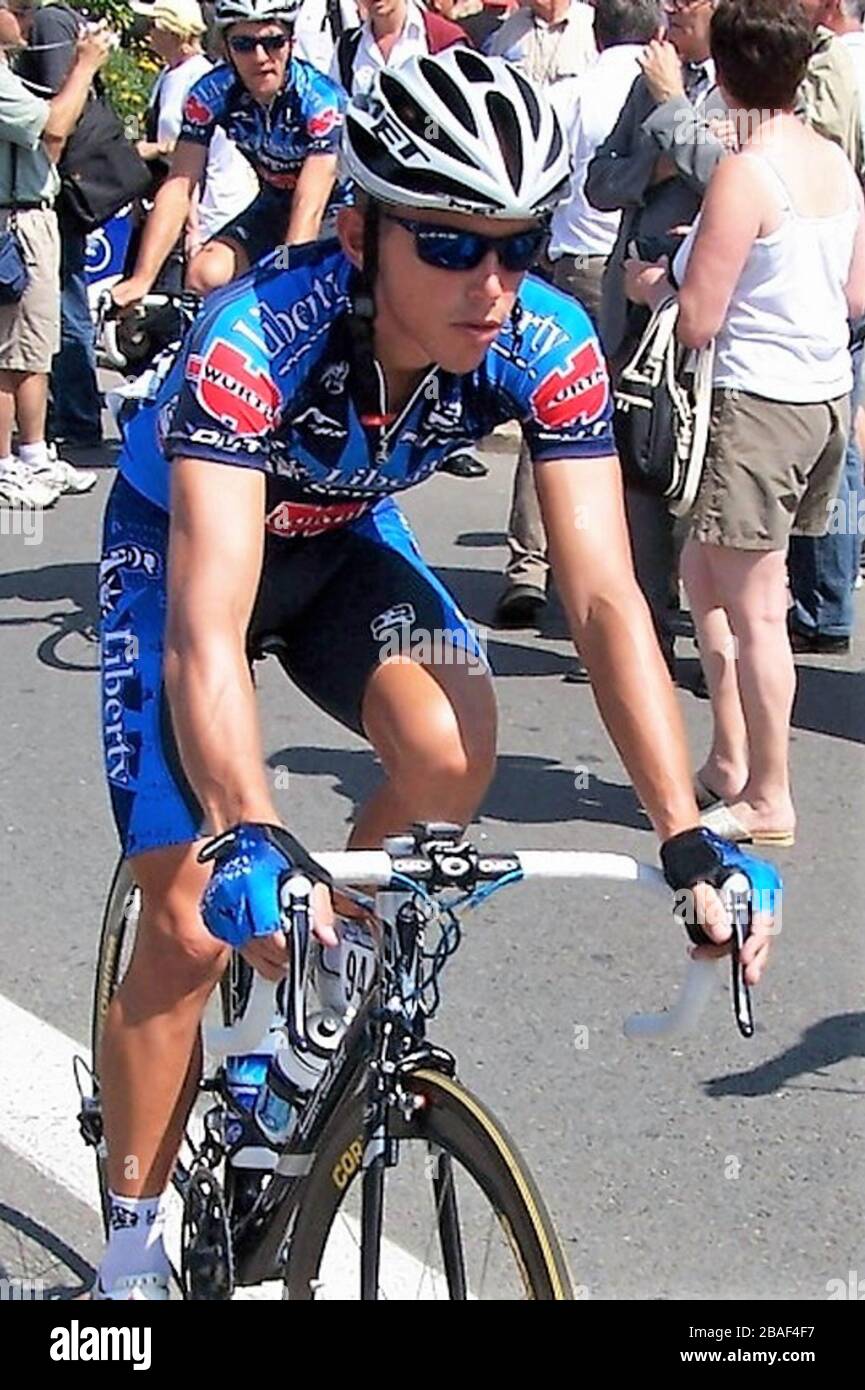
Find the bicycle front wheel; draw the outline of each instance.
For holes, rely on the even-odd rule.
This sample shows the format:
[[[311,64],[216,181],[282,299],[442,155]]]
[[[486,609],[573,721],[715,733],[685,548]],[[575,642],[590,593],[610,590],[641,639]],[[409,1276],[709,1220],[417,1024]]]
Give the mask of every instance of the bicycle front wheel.
[[[389,1300],[423,1299],[570,1300],[573,1296],[569,1275],[554,1227],[533,1180],[508,1135],[492,1114],[455,1080],[435,1071],[421,1069],[404,1079],[405,1088],[416,1098],[417,1109],[408,1121],[394,1107],[389,1122],[390,1137],[398,1141],[398,1163],[385,1171],[384,1222],[377,1297]],[[360,1093],[345,1104],[324,1137],[308,1180],[288,1252],[285,1292],[288,1299],[359,1299],[361,1286],[360,1265],[364,1095]]]

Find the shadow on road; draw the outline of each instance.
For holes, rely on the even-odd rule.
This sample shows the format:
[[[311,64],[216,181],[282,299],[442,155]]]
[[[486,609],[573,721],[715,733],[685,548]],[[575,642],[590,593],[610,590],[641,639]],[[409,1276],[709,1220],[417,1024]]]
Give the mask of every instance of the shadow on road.
[[[631,787],[606,781],[592,772],[589,765],[600,760],[590,757],[584,759],[585,766],[570,768],[535,755],[501,755],[498,762],[496,775],[480,809],[482,820],[526,825],[570,821],[599,822],[643,830],[649,829],[649,822]],[[381,771],[371,750],[317,747],[291,747],[274,752],[266,758],[269,768],[287,768],[289,775],[323,776],[333,780],[333,790],[350,802],[354,812],[381,781]]]
[[[74,612],[55,610],[0,616],[0,627],[47,626],[50,630],[39,642],[36,654],[40,662],[52,668],[65,671],[90,672],[98,670],[98,662],[95,658],[95,645],[98,641],[97,563],[79,562],[0,574],[0,602],[18,600],[33,604],[54,605],[60,602],[75,604]],[[94,646],[94,661],[89,664],[74,661],[61,655],[59,648],[64,639],[73,635]]]
[[[82,1286],[90,1286],[95,1272],[93,1267],[59,1237],[31,1217],[0,1201],[0,1237],[6,1250],[14,1243],[17,1247],[14,1270],[8,1267],[5,1259],[0,1258],[0,1278],[24,1286],[20,1292],[27,1298],[26,1288],[35,1284],[42,1298],[64,1298],[81,1291]]]
[[[768,1095],[783,1089],[834,1089],[830,1087],[796,1087],[789,1084],[797,1077],[821,1075],[824,1069],[849,1058],[865,1056],[865,1013],[850,1013],[827,1017],[806,1029],[798,1043],[780,1055],[749,1071],[709,1079],[704,1084],[704,1091],[711,1099],[733,1095],[751,1097]],[[852,1094],[865,1094],[861,1089]]]
[[[798,684],[792,719],[793,727],[865,744],[865,672],[820,668],[798,663]]]

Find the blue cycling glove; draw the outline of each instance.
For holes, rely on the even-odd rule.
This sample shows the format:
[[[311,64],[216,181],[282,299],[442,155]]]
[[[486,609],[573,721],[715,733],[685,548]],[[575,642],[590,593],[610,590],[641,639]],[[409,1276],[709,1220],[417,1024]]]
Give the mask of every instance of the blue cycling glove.
[[[198,856],[200,861],[214,860],[214,871],[202,898],[202,915],[206,926],[213,935],[236,949],[245,946],[252,938],[276,934],[282,927],[279,897],[280,881],[295,868],[292,861],[268,833],[272,827],[244,822],[206,845]]]
[[[751,884],[751,912],[777,912],[780,906],[779,897],[782,881],[777,869],[770,862],[744,852],[734,843],[723,839],[704,827],[698,827],[680,833],[662,844],[660,854],[666,881],[674,891],[693,888],[697,883],[706,882],[718,890],[733,873],[742,872]],[[701,927],[687,918],[686,925],[689,937],[697,945],[713,944]]]

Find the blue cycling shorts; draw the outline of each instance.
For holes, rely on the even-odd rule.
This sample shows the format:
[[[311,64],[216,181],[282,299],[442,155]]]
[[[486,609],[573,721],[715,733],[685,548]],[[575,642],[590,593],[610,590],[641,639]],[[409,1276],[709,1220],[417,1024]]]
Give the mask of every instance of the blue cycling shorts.
[[[383,659],[415,660],[427,664],[458,661],[483,674],[488,670],[478,636],[422,558],[411,531],[394,501],[385,499],[357,520],[320,535],[292,538],[267,534],[261,582],[246,642],[250,660],[272,650],[291,679],[317,705],[353,731],[362,734],[361,710],[367,680]],[[129,857],[161,847],[193,841],[204,833],[204,814],[185,775],[177,749],[162,674],[167,599],[166,568],[169,517],[118,476],[106,508],[100,580],[101,632],[101,689],[104,759],[115,820],[125,854]]]

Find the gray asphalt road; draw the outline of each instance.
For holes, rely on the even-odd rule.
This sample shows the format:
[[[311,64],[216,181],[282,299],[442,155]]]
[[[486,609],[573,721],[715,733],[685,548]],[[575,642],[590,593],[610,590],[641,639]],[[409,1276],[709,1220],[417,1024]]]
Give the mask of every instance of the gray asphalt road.
[[[684,961],[684,944],[656,900],[621,889],[519,888],[474,917],[445,979],[444,1004],[433,1035],[460,1056],[462,1076],[497,1111],[529,1159],[563,1237],[574,1276],[591,1298],[824,1299],[828,1280],[865,1270],[862,1212],[863,962],[862,935],[863,683],[861,646],[853,659],[802,663],[794,724],[793,763],[800,818],[799,843],[785,858],[784,924],[771,975],[758,993],[758,1034],[749,1044],[737,1036],[726,996],[717,996],[702,1037],[644,1050],[624,1040],[620,1024],[625,1013],[667,1003]],[[4,735],[0,763],[0,993],[76,1040],[87,1039],[89,997],[99,916],[115,851],[97,735],[95,568],[101,509],[112,476],[106,465],[92,497],[65,500],[46,516],[42,544],[0,535],[0,724]],[[555,613],[542,634],[492,634],[488,650],[496,675],[501,720],[499,768],[476,827],[488,847],[617,849],[654,859],[654,841],[598,719],[588,687],[565,680],[575,664]],[[278,794],[294,830],[313,848],[339,847],[356,803],[376,781],[376,764],[367,746],[323,717],[267,663],[260,682],[266,746],[271,766],[289,769],[288,788]],[[497,591],[510,473],[507,457],[498,457],[484,483],[437,478],[406,502],[425,551],[473,617],[488,624]],[[21,1159],[0,1146],[0,1273],[73,1284],[99,1253],[93,1215]],[[685,691],[680,696],[696,756],[707,739],[708,707]],[[693,647],[684,643],[682,669],[695,672]]]

